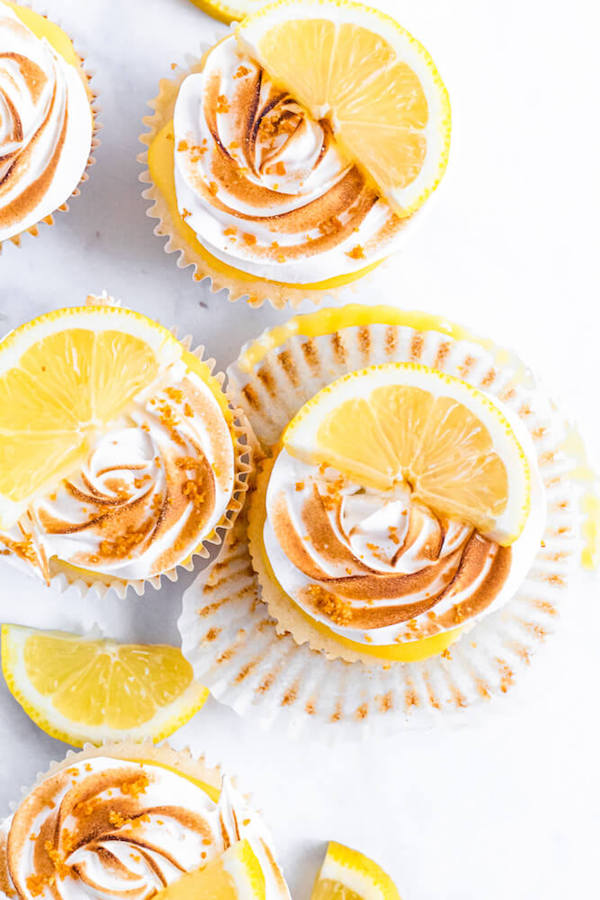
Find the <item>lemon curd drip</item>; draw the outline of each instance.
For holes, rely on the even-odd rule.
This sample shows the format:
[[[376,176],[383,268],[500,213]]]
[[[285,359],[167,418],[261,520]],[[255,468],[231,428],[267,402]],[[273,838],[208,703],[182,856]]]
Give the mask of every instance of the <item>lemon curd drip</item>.
[[[288,286],[296,289],[317,290],[328,290],[350,283],[367,274],[380,264],[379,260],[353,273],[337,276],[318,282],[288,285],[286,283],[260,278],[229,265],[216,258],[201,244],[192,228],[186,223],[179,212],[176,193],[174,170],[174,135],[173,122],[170,121],[160,129],[150,144],[148,155],[148,166],[152,180],[164,198],[173,223],[177,231],[191,249],[203,259],[212,270],[231,278],[240,278],[253,282],[267,282],[282,288]],[[200,273],[199,278],[205,277],[207,273]]]

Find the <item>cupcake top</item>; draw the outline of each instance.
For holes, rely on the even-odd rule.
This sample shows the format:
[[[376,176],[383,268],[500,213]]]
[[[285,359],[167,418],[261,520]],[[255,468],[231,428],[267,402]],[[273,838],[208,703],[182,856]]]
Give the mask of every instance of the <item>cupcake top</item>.
[[[100,749],[97,756],[89,756],[64,766],[37,784],[0,828],[0,888],[7,897],[82,900],[86,898],[147,898],[185,873],[205,865],[240,839],[248,839],[261,864],[266,877],[267,900],[290,897],[274,857],[270,837],[260,818],[225,778],[219,791],[173,768],[154,761],[131,761],[104,756]]]
[[[85,77],[82,70],[69,62],[44,38],[37,37],[11,6],[0,0],[0,43],[3,52],[0,58],[0,242],[17,235],[49,215],[67,200],[78,184],[88,161],[92,141],[93,121]]]
[[[10,337],[3,343],[18,361],[0,380],[0,418],[6,431],[0,444],[0,455],[12,464],[12,471],[6,470],[2,486],[5,497],[22,499],[6,503],[8,526],[0,527],[0,554],[49,581],[58,563],[126,581],[150,578],[172,569],[198,551],[203,541],[212,538],[231,505],[237,477],[232,417],[218,383],[207,365],[191,354],[164,329],[144,317],[115,308],[65,310],[41,320],[40,335],[49,327],[63,330],[34,342],[19,356]],[[39,408],[31,407],[31,376],[39,394]],[[155,351],[128,330],[158,343]],[[22,339],[28,346],[33,340],[24,328]],[[47,477],[38,469],[49,459]],[[14,401],[22,390],[24,409]],[[67,456],[78,446],[74,461]],[[56,472],[56,457],[63,463]],[[22,471],[13,461],[20,459]]]
[[[176,196],[180,215],[214,257],[252,275],[292,283],[309,283],[362,269],[392,252],[408,220],[397,217],[390,205],[340,151],[327,120],[315,120],[284,90],[275,85],[263,68],[242,51],[233,35],[220,42],[206,55],[202,71],[188,75],[181,85],[174,114]]]

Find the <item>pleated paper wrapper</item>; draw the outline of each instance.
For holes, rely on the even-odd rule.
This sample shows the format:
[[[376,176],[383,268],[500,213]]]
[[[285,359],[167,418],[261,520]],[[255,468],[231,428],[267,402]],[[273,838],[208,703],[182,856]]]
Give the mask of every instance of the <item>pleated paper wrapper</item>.
[[[293,337],[267,353],[250,371],[236,363],[229,371],[229,394],[247,415],[257,439],[265,449],[273,445],[297,410],[321,388],[340,376],[372,364],[399,361],[420,362],[459,377],[494,396],[516,413],[532,437],[546,496],[547,516],[542,545],[521,588],[503,608],[482,617],[444,653],[420,662],[363,663],[332,659],[310,647],[312,627],[308,623],[303,632],[286,633],[270,615],[251,564],[244,517],[239,518],[216,565],[200,575],[185,593],[179,626],[183,652],[194,667],[195,676],[220,700],[239,712],[293,733],[317,730],[331,737],[352,737],[376,732],[393,733],[407,724],[426,725],[508,692],[555,625],[560,604],[564,603],[579,544],[577,504],[570,471],[574,463],[562,449],[567,423],[539,388],[529,372],[511,352],[473,340],[456,340],[440,332],[393,325],[346,327],[320,338]]]

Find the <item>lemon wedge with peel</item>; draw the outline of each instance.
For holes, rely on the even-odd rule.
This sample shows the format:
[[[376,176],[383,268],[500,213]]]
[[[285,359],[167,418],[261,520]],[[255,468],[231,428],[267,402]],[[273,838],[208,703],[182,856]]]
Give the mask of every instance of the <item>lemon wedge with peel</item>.
[[[243,19],[245,16],[270,3],[273,0],[225,0],[225,3],[220,0],[191,0],[192,3],[204,12],[213,17],[227,24]]]
[[[329,465],[367,487],[386,490],[401,482],[410,484],[413,497],[436,512],[471,524],[484,534],[506,546],[514,542],[523,530],[530,508],[530,470],[527,457],[503,411],[486,394],[459,379],[420,364],[392,362],[351,373],[326,386],[302,407],[283,433],[283,443],[290,454],[315,465]]]
[[[266,900],[266,881],[261,865],[248,840],[243,840],[234,844],[219,857],[200,869],[187,873],[154,895],[154,900],[199,900],[204,897],[208,900]]]
[[[55,631],[41,631],[21,626],[3,625],[1,636],[2,670],[10,691],[33,721],[49,735],[76,746],[112,740],[151,738],[154,742],[165,738],[190,719],[205,703],[209,691],[194,681],[192,669],[179,650],[167,645],[127,645],[108,640],[87,640],[71,634]]]
[[[337,142],[348,158],[358,165],[400,216],[408,216],[417,210],[437,186],[445,170],[449,155],[451,118],[448,94],[432,59],[423,46],[393,19],[379,11],[349,0],[281,0],[248,16],[236,29],[236,36],[243,50],[256,59],[274,81],[281,86],[317,120],[327,119],[332,126]]]
[[[378,864],[363,854],[336,842],[330,842],[327,852],[313,889],[311,900],[402,900],[392,880]]]
[[[166,329],[139,313],[113,306],[91,306],[64,309],[44,315],[13,331],[0,342],[0,527],[8,527],[16,521],[34,497],[54,485],[84,458],[91,436],[126,409],[136,395],[153,384],[166,367],[180,359],[183,348]]]

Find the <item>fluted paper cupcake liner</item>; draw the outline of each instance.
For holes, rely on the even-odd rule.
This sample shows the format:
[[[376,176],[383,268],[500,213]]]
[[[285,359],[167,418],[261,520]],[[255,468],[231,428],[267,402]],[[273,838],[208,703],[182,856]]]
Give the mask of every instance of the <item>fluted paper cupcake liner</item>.
[[[167,239],[163,249],[168,254],[174,253],[178,254],[177,263],[179,268],[193,267],[193,279],[198,282],[207,280],[211,291],[215,293],[225,289],[229,301],[233,302],[243,298],[253,307],[259,307],[268,301],[275,309],[281,309],[288,305],[294,309],[305,299],[319,305],[325,298],[336,299],[354,294],[357,284],[371,275],[369,271],[346,284],[331,288],[314,288],[263,279],[248,274],[232,266],[232,274],[224,272],[192,247],[179,232],[162,191],[154,183],[148,167],[148,149],[138,155],[138,161],[145,167],[138,179],[147,186],[141,195],[152,202],[146,213],[148,217],[155,219],[154,234]],[[175,104],[181,83],[190,74],[202,70],[203,58],[189,56],[182,67],[174,64],[172,77],[162,79],[159,84],[159,95],[148,103],[153,111],[152,115],[144,117],[143,122],[147,130],[139,136],[139,141],[148,148],[162,128],[172,120]],[[202,53],[207,52],[211,47],[203,46]]]
[[[89,169],[96,163],[95,154],[101,142],[98,136],[102,126],[99,120],[101,109],[95,89],[92,85],[94,74],[85,67],[85,57],[79,53],[78,47],[74,44],[75,51],[80,60],[82,72],[85,78],[93,122],[90,152],[86,166],[77,184],[66,201],[51,213],[41,219],[34,225],[5,240],[0,240],[0,255],[4,243],[11,243],[19,247],[24,237],[28,234],[38,238],[40,230],[39,225],[44,224],[51,226],[55,225],[55,217],[58,212],[69,212],[69,200],[79,196],[81,187],[89,178]],[[18,0],[19,4],[32,10],[62,28],[69,37],[71,36],[55,17],[39,10],[28,0]]]
[[[255,441],[245,414],[229,402],[232,418],[229,428],[232,436],[235,459],[235,479],[231,499],[223,516],[210,537],[205,538],[193,552],[188,559],[167,571],[147,579],[127,580],[91,571],[83,575],[80,569],[74,572],[67,568],[60,568],[60,562],[54,563],[57,570],[50,579],[50,587],[61,593],[73,587],[84,597],[92,590],[101,598],[112,588],[120,599],[124,599],[130,587],[139,597],[144,594],[148,585],[159,591],[164,579],[177,583],[180,569],[189,572],[194,570],[199,559],[207,560],[222,547],[224,536],[232,527],[243,506],[253,468],[253,445]],[[201,345],[193,349],[191,335],[179,339],[184,349],[206,365],[211,375],[222,388],[225,377],[223,372],[214,372],[216,361],[212,358],[205,358],[205,348]],[[101,295],[88,295],[86,303],[90,305],[121,305],[104,291]],[[177,328],[170,328],[171,333],[177,338]]]
[[[371,364],[398,361],[420,362],[455,375],[498,398],[517,415],[532,437],[546,496],[547,515],[542,544],[522,586],[504,607],[475,621],[445,653],[420,662],[406,663],[373,660],[358,662],[330,658],[310,645],[321,646],[322,639],[306,620],[294,621],[292,633],[269,613],[250,558],[244,520],[237,522],[217,563],[197,579],[185,593],[179,625],[183,652],[194,667],[195,676],[219,699],[241,713],[250,713],[268,725],[276,722],[294,732],[319,724],[334,736],[396,730],[406,723],[425,723],[508,691],[554,626],[578,547],[577,507],[569,473],[574,463],[562,449],[566,424],[561,415],[537,387],[532,376],[511,352],[472,340],[458,340],[439,332],[402,326],[372,325],[348,328],[317,338],[292,337],[247,370],[245,353],[228,372],[230,396],[245,410],[257,439],[266,450],[278,441],[281,431],[306,400],[337,377]]]

